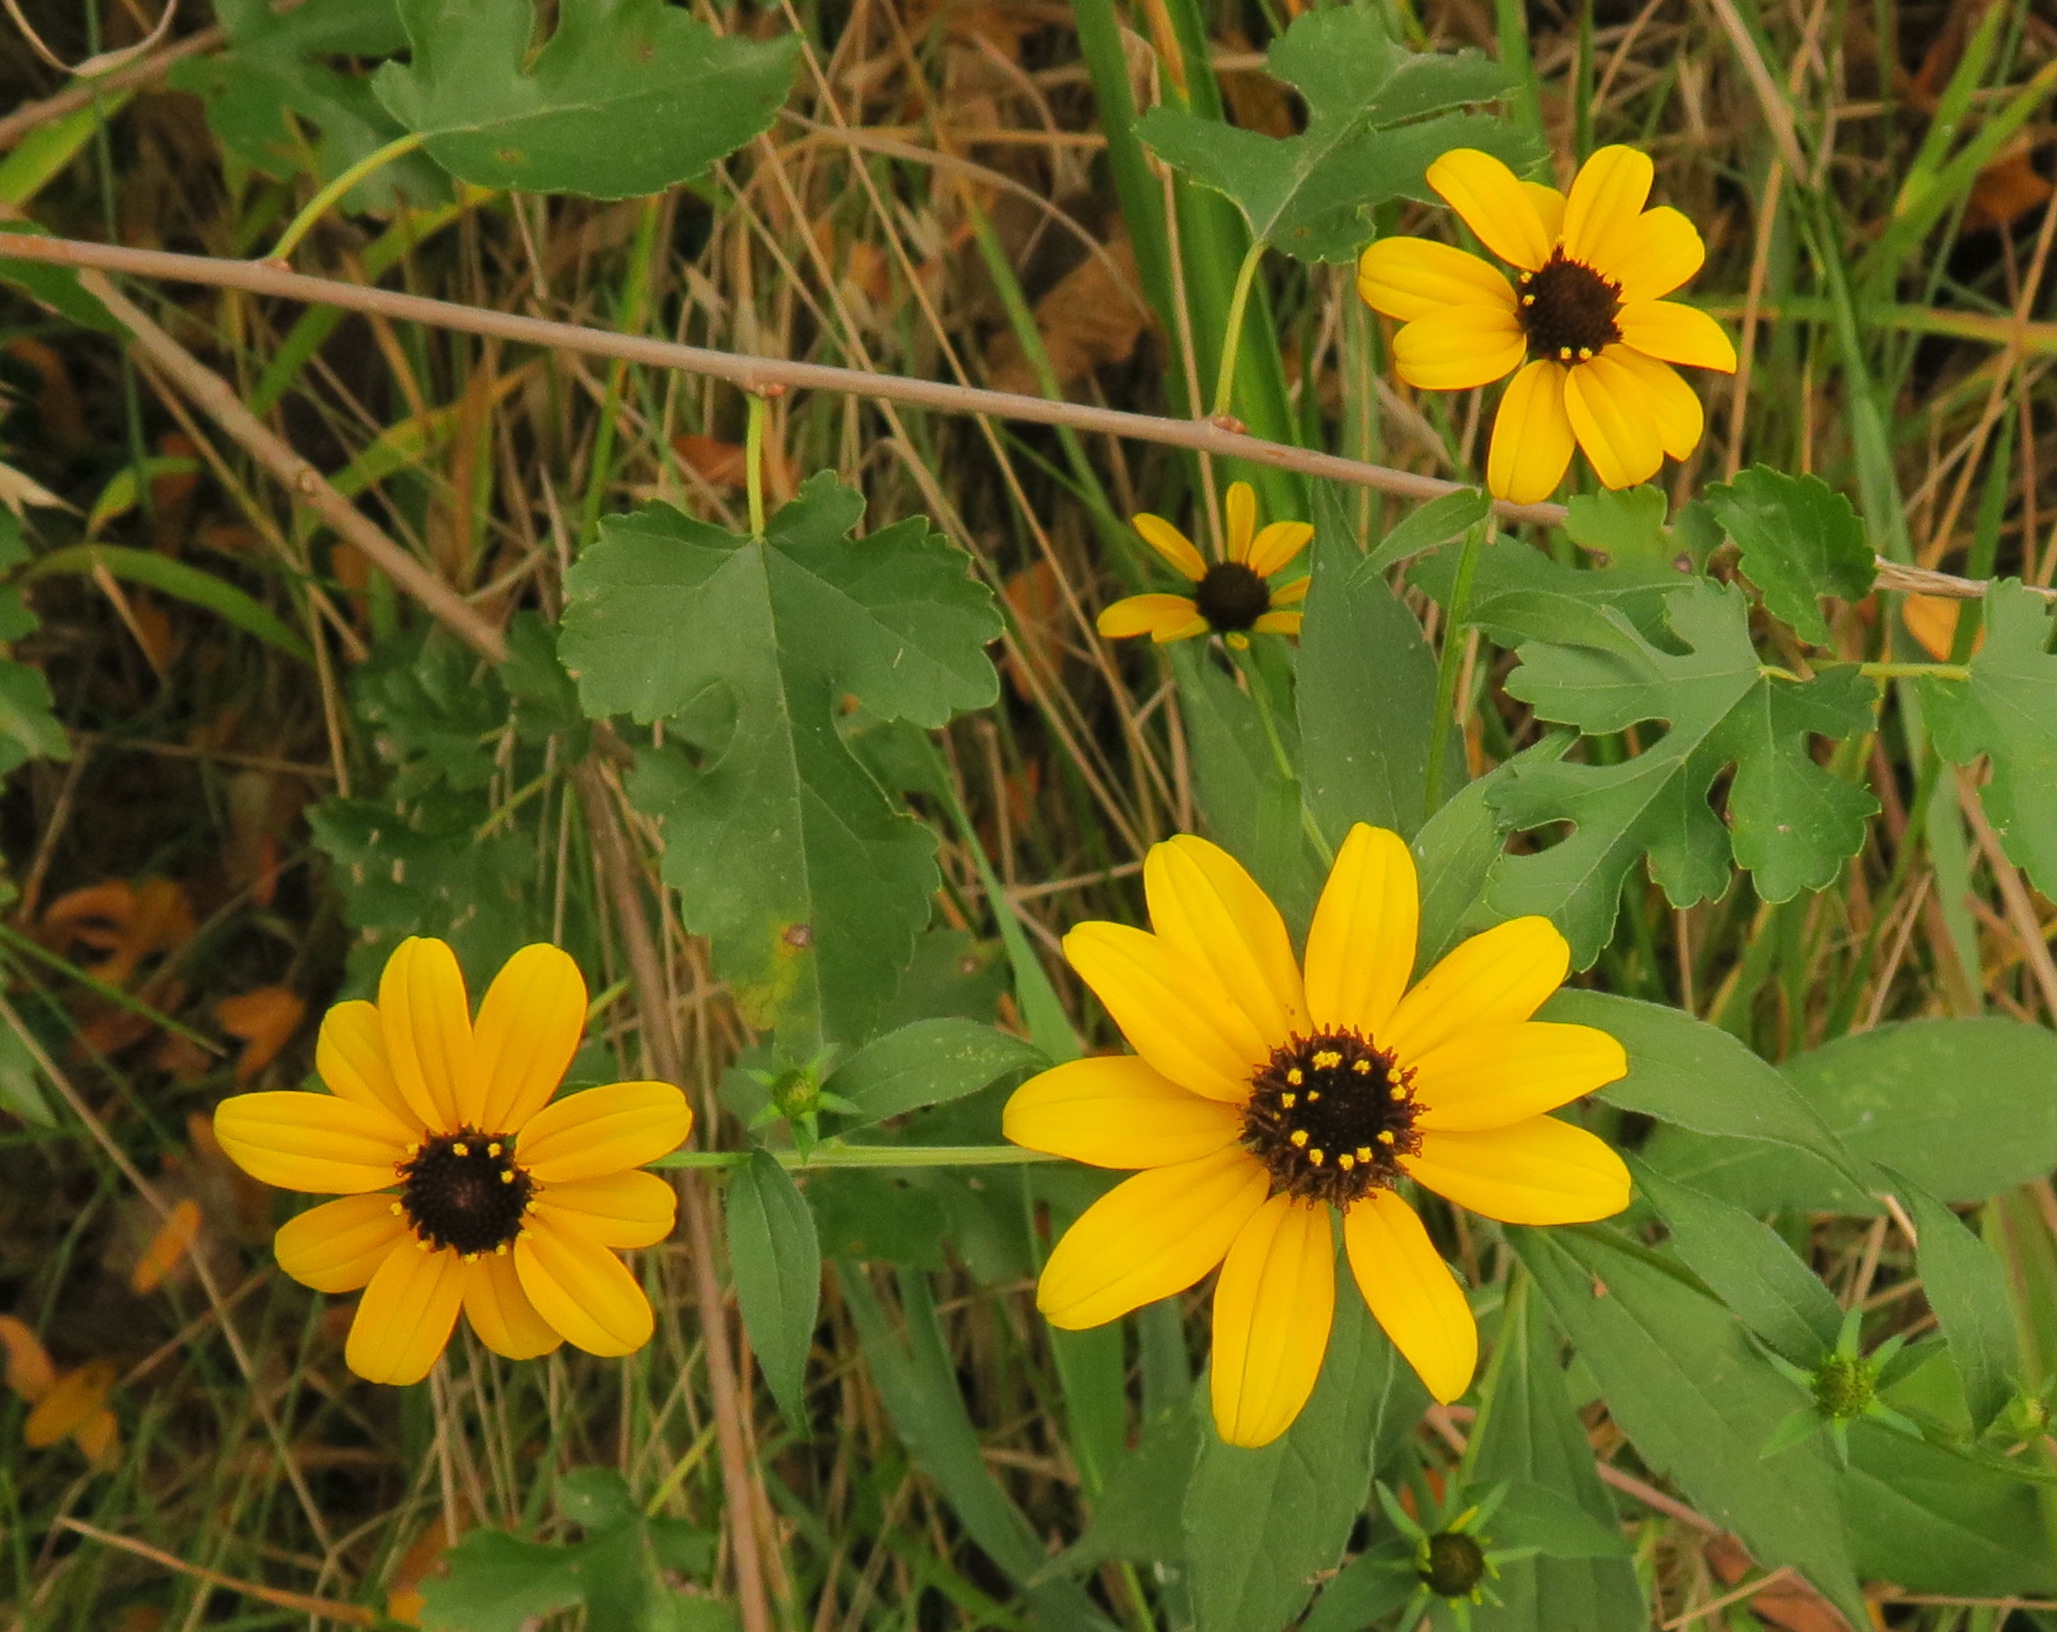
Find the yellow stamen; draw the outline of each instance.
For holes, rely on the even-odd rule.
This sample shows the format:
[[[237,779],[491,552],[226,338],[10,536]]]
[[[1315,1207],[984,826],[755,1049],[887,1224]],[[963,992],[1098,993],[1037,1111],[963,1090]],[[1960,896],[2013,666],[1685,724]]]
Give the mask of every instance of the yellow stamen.
[[[1307,1158],[1310,1164],[1318,1167],[1324,1164],[1325,1158],[1325,1153],[1322,1149],[1316,1148],[1307,1152]]]
[[[463,1142],[455,1142],[451,1148],[454,1155],[461,1158],[469,1157],[470,1151],[468,1145]]]
[[[1366,1059],[1360,1059],[1353,1063],[1352,1069],[1355,1074],[1362,1075],[1369,1075],[1371,1068],[1371,1062]]]
[[[1356,1164],[1356,1158],[1348,1153],[1342,1153],[1338,1159],[1338,1166],[1346,1172],[1351,1170]]]
[[[1390,1146],[1395,1144],[1395,1135],[1390,1129],[1379,1133],[1377,1137],[1380,1143]]]
[[[1332,1050],[1321,1050],[1312,1055],[1312,1064],[1318,1069],[1332,1069],[1342,1064],[1342,1056],[1340,1052]]]
[[[1309,1135],[1306,1129],[1295,1129],[1290,1136],[1290,1142],[1297,1147],[1304,1147],[1308,1144]]]
[[[1281,1095],[1281,1103],[1284,1108],[1291,1109],[1297,1104],[1298,1095],[1291,1093],[1286,1093]]]
[[[489,1143],[487,1147],[487,1156],[497,1158],[502,1154],[503,1146],[501,1142],[496,1140]]]
[[[503,1184],[512,1184],[514,1180],[514,1173],[510,1170],[502,1170],[500,1174],[500,1179]]]
[[[1356,1159],[1361,1162],[1369,1163],[1372,1159],[1372,1149],[1367,1146],[1359,1146],[1356,1152]]]
[[[1286,1075],[1287,1082],[1296,1088],[1304,1082],[1304,1072],[1296,1066],[1289,1069]]]

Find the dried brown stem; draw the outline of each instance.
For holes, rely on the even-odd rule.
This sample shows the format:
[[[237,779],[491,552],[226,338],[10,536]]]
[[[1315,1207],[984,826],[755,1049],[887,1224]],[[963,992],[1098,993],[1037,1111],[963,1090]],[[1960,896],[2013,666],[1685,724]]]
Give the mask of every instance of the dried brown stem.
[[[158,78],[179,60],[220,50],[227,42],[226,30],[212,25],[151,54],[133,59],[106,73],[81,82],[40,101],[26,103],[0,121],[0,152],[13,147],[33,130],[75,112],[97,99]]]

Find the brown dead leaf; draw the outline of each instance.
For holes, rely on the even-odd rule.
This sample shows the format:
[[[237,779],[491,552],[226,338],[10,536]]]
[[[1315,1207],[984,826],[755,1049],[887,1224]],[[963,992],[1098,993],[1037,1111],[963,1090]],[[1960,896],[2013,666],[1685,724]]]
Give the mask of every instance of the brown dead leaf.
[[[152,1293],[182,1264],[198,1236],[202,1215],[200,1204],[190,1197],[177,1202],[150,1240],[130,1275],[130,1289],[140,1295]]]
[[[1137,293],[1139,278],[1132,246],[1125,234],[1118,234],[1106,245],[1106,255],[1090,255],[1035,302],[1034,316],[1059,388],[1069,391],[1101,366],[1127,362],[1150,319]],[[989,380],[994,389],[1025,394],[1039,393],[1038,379],[1013,332],[999,334],[987,352]]]
[[[2003,230],[2028,213],[2045,205],[2052,195],[2053,185],[2034,165],[2032,144],[2022,140],[1982,168],[1973,182],[1963,223],[1966,231]]]
[[[161,544],[169,533],[174,536],[183,533],[185,520],[200,487],[200,477],[197,470],[157,474],[151,478],[150,486],[153,505],[157,515],[157,533]],[[166,458],[198,459],[199,449],[192,439],[181,432],[171,431],[158,437],[157,453]]]
[[[96,1442],[106,1443],[106,1431],[112,1427],[111,1416],[105,1429],[94,1425],[95,1417],[107,1415],[103,1406],[120,1373],[111,1359],[97,1358],[61,1374],[33,1408],[24,1425],[24,1439],[31,1448],[51,1447],[68,1435],[80,1433],[83,1448],[89,1427]]]
[[[1021,642],[1043,674],[1058,673],[1062,658],[1062,620],[1065,610],[1057,572],[1048,560],[1040,558],[1030,566],[1007,577],[1002,591]],[[1018,656],[1010,649],[1003,658],[1003,667],[1017,695],[1025,701],[1033,700],[1034,690]]]
[[[216,1006],[216,1018],[224,1031],[245,1043],[236,1065],[236,1079],[239,1086],[250,1081],[276,1058],[303,1022],[306,1011],[305,1001],[285,986],[266,986],[220,1000]]]
[[[85,965],[96,978],[110,985],[125,986],[147,958],[179,950],[197,931],[196,919],[183,887],[167,878],[146,878],[139,886],[124,880],[111,880],[67,893],[46,907],[39,927],[40,939],[63,953],[78,944],[105,956]]]
[[[438,1568],[445,1553],[459,1540],[460,1528],[449,1523],[445,1514],[439,1513],[420,1533],[397,1562],[388,1590],[387,1617],[406,1625],[418,1627],[425,1600],[419,1584]]]
[[[1848,1620],[1802,1578],[1789,1572],[1771,1580],[1747,1600],[1749,1609],[1761,1620],[1786,1632],[1850,1632]],[[1705,1556],[1713,1573],[1726,1587],[1738,1584],[1756,1566],[1742,1546],[1730,1536],[1713,1537],[1705,1546]]]
[[[745,446],[698,433],[683,433],[673,438],[672,447],[683,463],[711,485],[733,491],[743,491],[747,486],[747,450]],[[795,491],[790,469],[778,450],[767,445],[764,455],[766,492],[782,501],[790,499]]]

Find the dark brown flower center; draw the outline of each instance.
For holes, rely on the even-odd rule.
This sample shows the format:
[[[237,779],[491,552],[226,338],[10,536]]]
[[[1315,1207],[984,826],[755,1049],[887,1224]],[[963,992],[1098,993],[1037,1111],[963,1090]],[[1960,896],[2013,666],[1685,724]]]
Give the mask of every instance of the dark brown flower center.
[[[1542,268],[1520,274],[1518,316],[1528,338],[1528,357],[1570,363],[1588,360],[1622,337],[1616,321],[1620,308],[1621,285],[1607,279],[1583,263],[1565,258],[1560,248]]]
[[[1411,1093],[1411,1073],[1401,1069],[1392,1056],[1352,1029],[1292,1037],[1256,1075],[1243,1114],[1243,1142],[1268,1169],[1275,1191],[1343,1207],[1400,1177],[1399,1157],[1418,1153],[1421,1137],[1412,1129],[1418,1110]]]
[[[1446,1599],[1468,1598],[1479,1587],[1488,1569],[1482,1545],[1469,1534],[1446,1530],[1431,1536],[1426,1543],[1426,1560],[1419,1572],[1420,1578],[1432,1592]]]
[[[467,1257],[504,1248],[515,1239],[535,1188],[533,1179],[512,1160],[512,1141],[507,1135],[482,1133],[467,1127],[454,1134],[428,1139],[400,1169],[402,1188],[399,1206],[420,1239],[437,1249],[450,1248]]]
[[[1265,580],[1245,564],[1233,561],[1220,561],[1210,565],[1194,591],[1195,605],[1212,630],[1221,634],[1247,632],[1270,608],[1270,592]]]

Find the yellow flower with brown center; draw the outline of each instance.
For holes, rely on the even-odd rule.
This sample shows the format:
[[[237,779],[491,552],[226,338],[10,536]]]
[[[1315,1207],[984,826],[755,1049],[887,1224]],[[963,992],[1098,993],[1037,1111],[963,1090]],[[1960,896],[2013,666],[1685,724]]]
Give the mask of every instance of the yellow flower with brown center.
[[[1364,251],[1359,263],[1358,292],[1371,308],[1405,323],[1395,338],[1395,365],[1402,379],[1424,390],[1464,390],[1514,375],[1498,409],[1487,460],[1487,486],[1498,498],[1526,504],[1547,498],[1563,478],[1576,441],[1606,487],[1629,488],[1653,477],[1666,454],[1682,459],[1698,444],[1705,424],[1700,400],[1672,363],[1735,372],[1735,347],[1712,317],[1666,298],[1699,271],[1706,254],[1693,223],[1673,207],[1644,208],[1654,175],[1648,155],[1618,144],[1597,150],[1581,168],[1567,196],[1548,186],[1521,180],[1500,160],[1475,149],[1452,150],[1429,166],[1426,179],[1488,249],[1518,269],[1514,282],[1481,258],[1445,244],[1405,236],[1377,241]]]
[[[1372,1313],[1439,1401],[1461,1396],[1475,1371],[1478,1335],[1464,1293],[1397,1185],[1408,1180],[1488,1218],[1527,1225],[1589,1221],[1621,1211],[1631,1191],[1625,1163],[1601,1138],[1545,1113],[1626,1074],[1626,1054],[1615,1037],[1593,1028],[1531,1019],[1568,972],[1569,945],[1544,917],[1515,918],[1462,943],[1411,988],[1420,904],[1412,853],[1395,833],[1358,824],[1342,846],[1311,921],[1302,970],[1279,912],[1234,858],[1188,834],[1152,847],[1143,874],[1153,933],[1114,923],[1084,922],[1065,936],[1064,953],[1137,1052],[1065,1063],[1024,1083],[1005,1108],[1005,1134],[1020,1145],[1098,1166],[1139,1170],[1082,1213],[1052,1252],[1038,1286],[1038,1308],[1059,1328],[1090,1328],[1188,1288],[1220,1265],[1213,1306],[1212,1404],[1220,1435],[1234,1445],[1265,1445],[1292,1424],[1316,1384],[1330,1331],[1336,1294],[1334,1214],[1356,1285]]]
[[[634,1170],[681,1145],[693,1120],[681,1090],[664,1082],[620,1082],[552,1100],[586,1026],[587,988],[572,958],[549,944],[523,947],[495,977],[473,1022],[457,958],[442,940],[413,937],[394,950],[382,974],[377,1002],[345,1001],[327,1012],[317,1043],[316,1070],[331,1092],[265,1091],[226,1098],[214,1114],[221,1148],[256,1179],[282,1188],[341,1196],[289,1220],[274,1239],[280,1267],[319,1292],[364,1291],[346,1343],[346,1363],[364,1379],[401,1385],[421,1380],[445,1348],[460,1307],[485,1345],[508,1358],[536,1358],[567,1341],[596,1355],[627,1355],[653,1333],[652,1308],[616,1250],[654,1245],[672,1230],[676,1198],[663,1178]]]
[[[1238,649],[1246,648],[1250,632],[1297,635],[1304,615],[1295,608],[1305,597],[1309,581],[1305,576],[1273,591],[1268,580],[1292,562],[1312,538],[1313,528],[1307,523],[1280,521],[1256,529],[1256,496],[1250,484],[1238,481],[1229,487],[1224,504],[1227,557],[1209,564],[1187,535],[1159,516],[1143,512],[1130,518],[1138,534],[1177,572],[1193,586],[1191,595],[1148,593],[1125,598],[1104,608],[1097,621],[1098,632],[1109,639],[1148,634],[1158,645],[1214,632]]]

